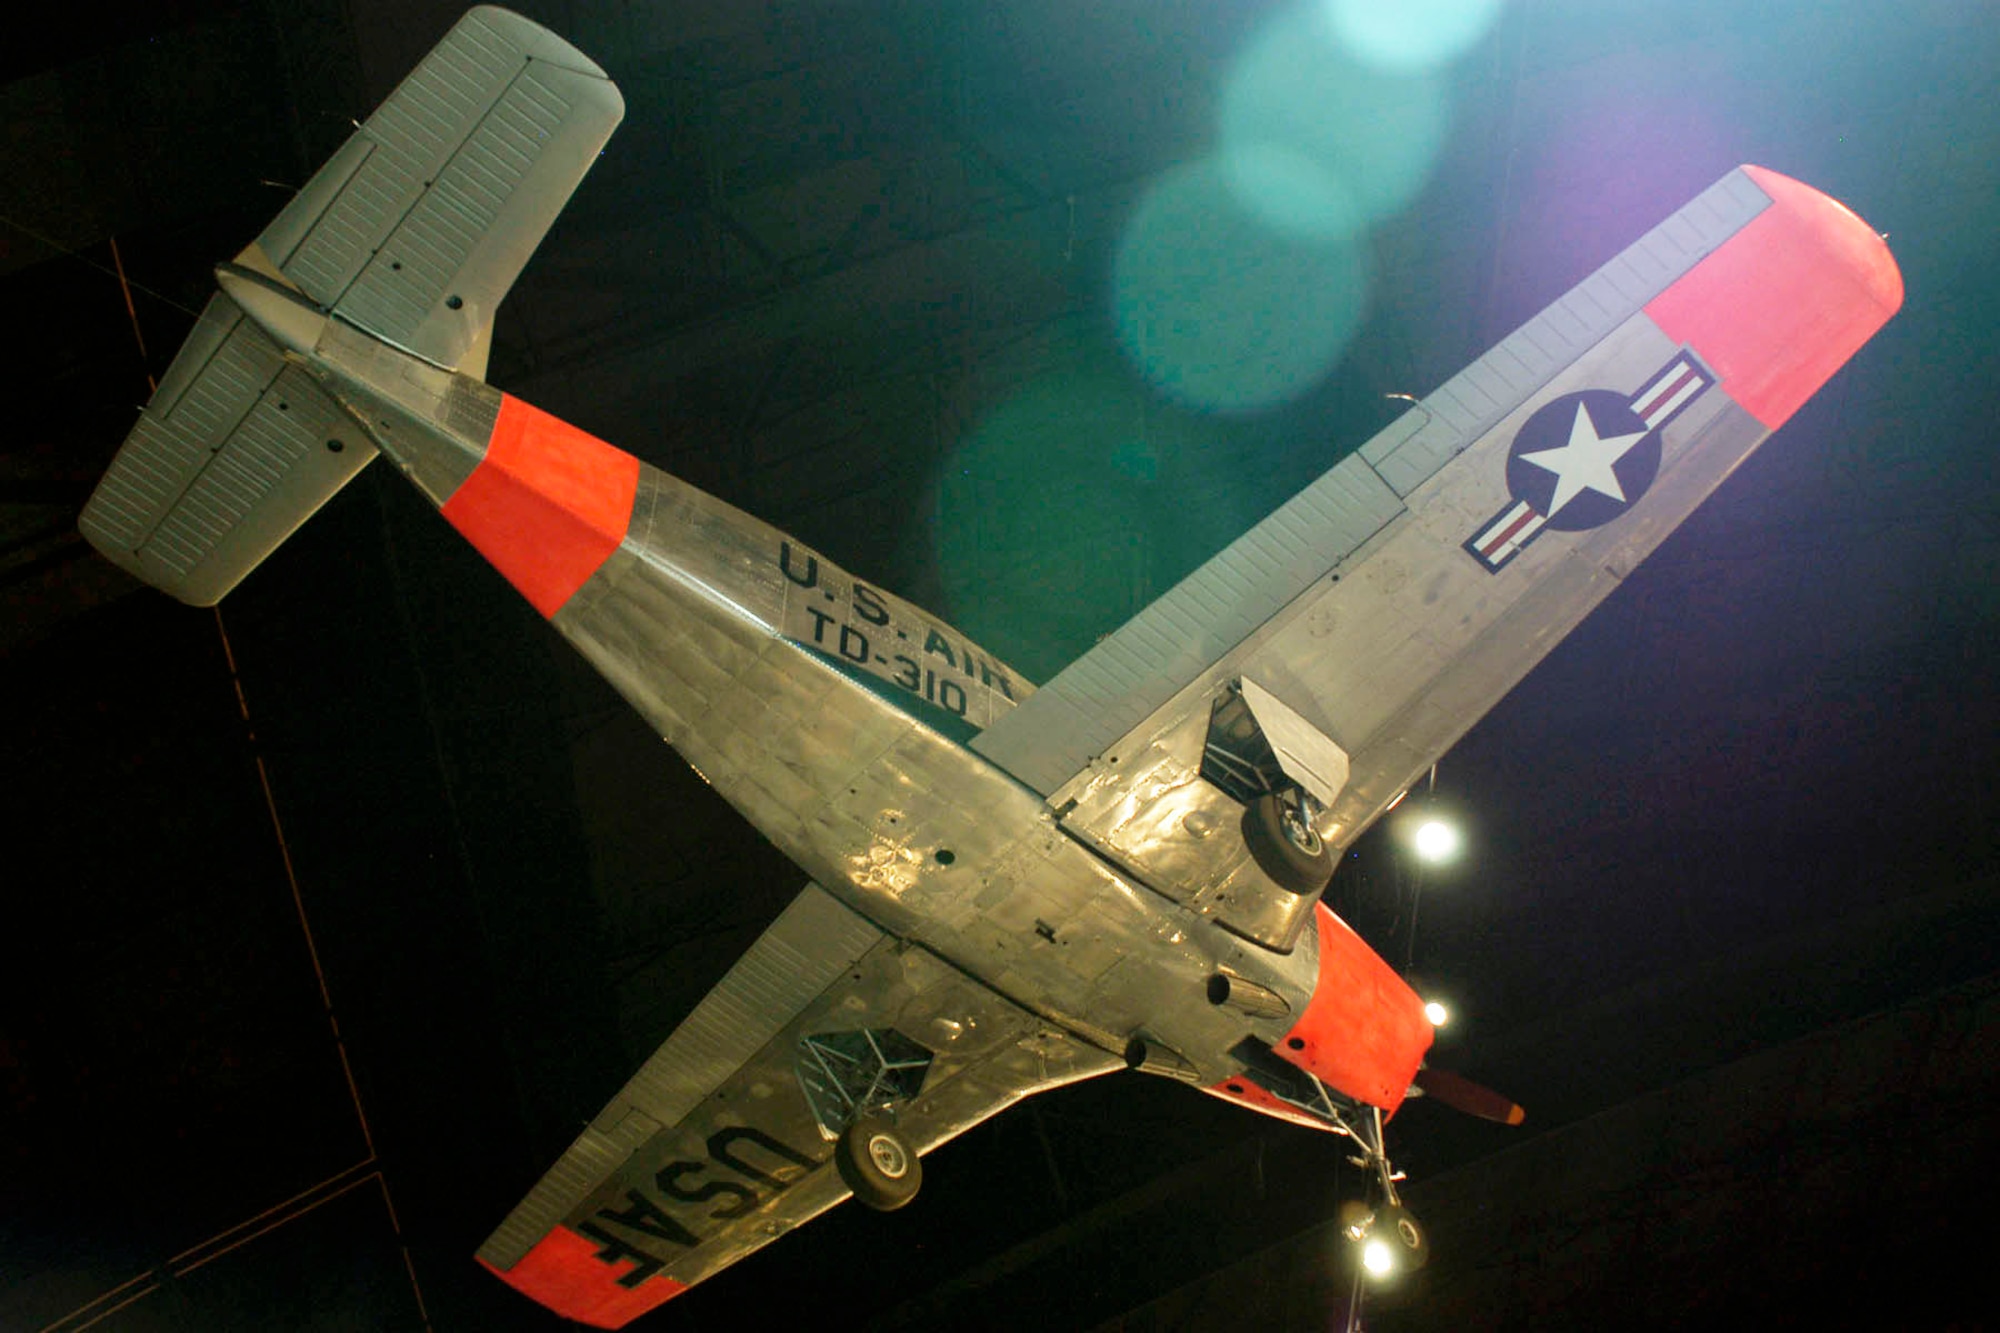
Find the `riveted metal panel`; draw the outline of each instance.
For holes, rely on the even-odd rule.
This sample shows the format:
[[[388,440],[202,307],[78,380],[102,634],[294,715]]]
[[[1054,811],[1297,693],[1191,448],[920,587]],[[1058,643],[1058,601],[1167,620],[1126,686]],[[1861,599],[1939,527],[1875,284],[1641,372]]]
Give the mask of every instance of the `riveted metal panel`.
[[[315,372],[322,374],[330,392],[383,440],[393,464],[436,504],[445,504],[485,458],[504,395],[476,379],[437,368],[337,321],[328,321],[316,349]]]
[[[972,746],[1038,792],[1050,793],[1108,743],[1125,733],[1402,511],[1401,502],[1359,458],[1344,460],[1153,604],[972,741]]]
[[[624,112],[622,99],[599,67],[554,35],[506,11],[480,7],[465,16],[259,238],[259,245],[283,273],[311,298],[354,324],[442,366],[455,366],[467,352]]]
[[[479,1257],[501,1269],[510,1268],[661,1128],[680,1124],[699,1103],[737,1071],[883,937],[879,930],[815,885],[809,885],[631,1079],[479,1249]]]

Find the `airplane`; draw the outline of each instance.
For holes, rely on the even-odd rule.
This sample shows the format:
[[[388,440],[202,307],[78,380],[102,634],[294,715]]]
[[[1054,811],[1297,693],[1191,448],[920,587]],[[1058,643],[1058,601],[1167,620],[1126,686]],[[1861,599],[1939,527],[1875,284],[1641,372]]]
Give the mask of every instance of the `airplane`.
[[[801,892],[478,1248],[477,1261],[559,1315],[618,1328],[849,1197],[888,1212],[915,1196],[927,1153],[1024,1097],[1126,1067],[1176,1080],[1248,1109],[1349,1138],[1373,1183],[1349,1234],[1412,1267],[1426,1257],[1425,1233],[1400,1200],[1383,1128],[1414,1090],[1497,1120],[1520,1119],[1508,1099],[1425,1064],[1434,1033],[1419,995],[1320,899],[1338,857],[1899,309],[1902,280],[1882,237],[1825,194],[1757,165],[1730,171],[1039,688],[948,624],[762,522],[483,382],[494,311],[624,113],[606,72],[559,37],[509,11],[472,9],[247,248],[217,269],[217,291],[83,512],[81,531],[109,559],[185,603],[212,606],[379,453],[387,457],[688,762],[806,874]]]

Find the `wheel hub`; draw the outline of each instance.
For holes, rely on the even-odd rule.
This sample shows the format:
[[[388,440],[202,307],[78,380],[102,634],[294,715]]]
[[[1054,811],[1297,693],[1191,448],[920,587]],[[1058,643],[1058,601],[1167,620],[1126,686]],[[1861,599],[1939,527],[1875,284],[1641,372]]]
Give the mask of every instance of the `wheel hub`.
[[[908,1159],[901,1144],[891,1136],[884,1134],[874,1134],[867,1141],[867,1151],[871,1160],[879,1171],[888,1179],[901,1179],[908,1171]]]
[[[1309,856],[1318,856],[1322,848],[1322,840],[1314,829],[1297,811],[1288,809],[1279,821],[1288,842]]]

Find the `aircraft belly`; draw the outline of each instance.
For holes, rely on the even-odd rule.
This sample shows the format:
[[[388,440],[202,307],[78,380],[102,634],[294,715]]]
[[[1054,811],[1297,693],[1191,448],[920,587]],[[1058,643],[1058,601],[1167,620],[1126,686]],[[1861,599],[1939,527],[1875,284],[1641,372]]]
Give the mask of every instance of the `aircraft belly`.
[[[1205,1075],[1231,1072],[1225,1052],[1252,1031],[1274,1040],[1283,1022],[1247,1019],[1206,1002],[1205,982],[1222,966],[1303,1004],[1316,979],[1308,949],[1287,958],[1249,946],[1194,911],[1132,881],[1060,829],[1042,799],[946,733],[975,731],[1033,694],[1033,686],[947,626],[847,573],[753,517],[463,376],[447,376],[379,344],[356,343],[333,327],[315,368],[407,476],[439,504],[530,598],[542,597],[553,624],[696,770],[813,879],[883,929],[927,947],[1017,1003],[1115,1053],[1139,1031],[1173,1048]],[[534,537],[551,521],[558,539],[577,527],[572,510],[529,509],[526,529],[510,523],[510,509],[466,517],[461,510],[512,428],[553,458],[578,457],[601,472],[630,468],[622,531],[571,585],[547,578]],[[534,453],[512,467],[506,504],[541,505]],[[600,541],[606,524],[584,515],[582,542]]]
[[[923,944],[1021,1004],[1115,1052],[1141,1027],[1184,1046],[1208,1068],[1245,1033],[1245,1023],[1206,1004],[1203,985],[1238,943],[1120,875],[1059,831],[1040,798],[843,667],[840,652],[817,651],[783,631],[789,598],[823,597],[832,567],[819,563],[813,588],[804,589],[762,547],[772,543],[762,526],[673,479],[644,469],[627,540],[552,618],[552,622],[715,788],[821,885],[888,931]],[[1128,956],[1165,954],[1160,967],[1121,968]],[[1304,994],[1311,985],[1278,977],[1271,983]]]

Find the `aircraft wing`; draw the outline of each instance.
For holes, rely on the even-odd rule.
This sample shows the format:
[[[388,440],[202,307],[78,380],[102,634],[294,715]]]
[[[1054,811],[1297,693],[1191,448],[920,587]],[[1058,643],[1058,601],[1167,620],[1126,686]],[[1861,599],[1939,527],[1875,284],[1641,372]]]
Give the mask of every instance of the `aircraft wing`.
[[[890,1079],[899,1104],[894,1125],[920,1154],[1032,1093],[1123,1067],[1123,1059],[1086,1044],[1012,1003],[923,949],[886,934],[815,885],[809,885],[608,1104],[480,1249],[479,1260],[516,1288],[566,1317],[598,1327],[618,1327],[843,1200],[850,1192],[833,1165],[833,1128],[851,1101],[869,1102],[870,1079]]]
[[[1069,830],[1157,884],[1198,891],[1234,839],[1201,839],[1214,825],[1198,780],[1213,708],[1238,696],[1320,754],[1315,766],[1344,779],[1319,820],[1319,832],[1337,848],[1352,840],[1598,603],[1772,430],[1784,422],[1901,305],[1902,280],[1882,239],[1848,209],[1797,181],[1752,165],[1731,172],[1349,456],[973,740],[975,748],[1047,797]],[[1272,732],[1276,760],[1304,787],[1285,751],[1298,746]]]

